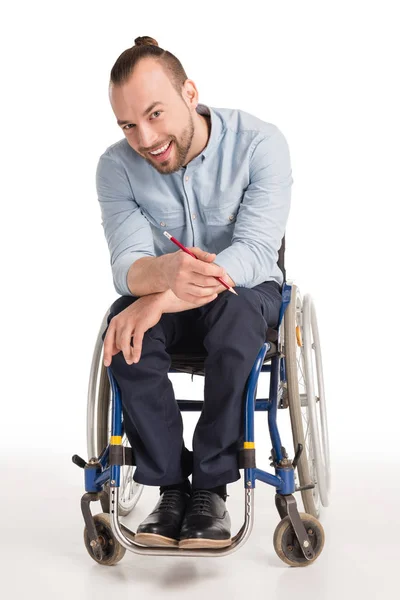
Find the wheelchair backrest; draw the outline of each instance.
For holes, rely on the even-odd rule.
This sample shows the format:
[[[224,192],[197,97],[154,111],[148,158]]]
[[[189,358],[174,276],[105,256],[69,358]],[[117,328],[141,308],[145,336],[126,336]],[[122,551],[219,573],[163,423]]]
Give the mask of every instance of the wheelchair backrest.
[[[285,236],[284,234],[282,241],[281,246],[278,252],[278,259],[277,263],[283,274],[284,283],[286,280],[286,273],[284,261],[285,245]]]

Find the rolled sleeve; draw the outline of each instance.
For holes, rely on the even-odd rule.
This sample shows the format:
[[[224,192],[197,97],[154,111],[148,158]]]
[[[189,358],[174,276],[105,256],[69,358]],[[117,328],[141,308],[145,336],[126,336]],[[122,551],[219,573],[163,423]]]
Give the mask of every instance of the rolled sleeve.
[[[102,223],[110,254],[110,260],[115,290],[121,295],[132,295],[127,283],[127,275],[130,267],[137,260],[145,256],[155,256],[154,242],[150,224],[142,213],[134,198],[130,183],[123,165],[106,155],[101,155],[96,172],[96,180],[97,194],[101,209]]]
[[[291,202],[291,187],[293,182],[289,149],[285,138],[277,127],[275,132],[268,138],[256,136],[250,160],[250,182],[245,192],[237,215],[232,238],[232,244],[215,256],[215,263],[224,268],[237,286],[251,288],[271,278],[278,259],[278,254],[286,228]]]

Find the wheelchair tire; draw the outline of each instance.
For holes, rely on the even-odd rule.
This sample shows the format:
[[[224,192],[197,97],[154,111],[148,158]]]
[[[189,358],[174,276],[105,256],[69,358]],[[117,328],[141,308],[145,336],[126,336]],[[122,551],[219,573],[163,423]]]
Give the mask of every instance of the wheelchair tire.
[[[126,550],[116,539],[113,534],[110,522],[110,516],[106,513],[101,513],[93,516],[99,540],[104,554],[102,561],[95,555],[91,546],[87,528],[84,529],[84,542],[87,550],[92,559],[96,561],[99,564],[107,566],[112,566],[121,560],[125,554]]]
[[[103,347],[102,334],[107,326],[108,310],[103,319],[97,338],[93,356],[89,382],[87,412],[87,448],[89,457],[99,457],[109,441],[111,432],[111,418],[112,398],[107,370],[103,362]],[[144,486],[133,481],[134,466],[125,465],[120,468],[121,481],[118,508],[119,515],[126,516],[131,512],[136,505],[143,491]],[[121,441],[124,446],[130,446],[125,432]],[[109,481],[104,486],[104,490],[109,494]]]
[[[291,300],[285,312],[284,319],[284,353],[286,357],[286,373],[288,389],[288,400],[294,448],[295,450],[300,442],[303,446],[303,451],[297,465],[300,487],[313,483],[314,489],[301,491],[302,499],[305,511],[316,518],[320,517],[320,504],[327,506],[330,481],[329,447],[326,423],[326,411],[318,333],[314,308],[310,296],[306,295],[304,303],[296,285],[292,284]],[[313,379],[311,350],[316,348],[311,342],[310,306],[313,310],[313,327],[314,341],[318,338],[316,345],[318,351],[317,366],[319,396],[316,400]],[[322,424],[323,440],[323,446],[321,447],[316,405],[319,400],[320,406],[320,416]],[[307,315],[305,320],[303,313],[305,303]],[[305,350],[303,342],[308,342]],[[307,426],[304,434],[304,421]],[[300,385],[303,389],[300,393]]]
[[[306,294],[303,303],[303,331],[304,363],[309,415],[312,434],[313,451],[315,458],[315,466],[318,484],[318,491],[322,506],[327,507],[329,503],[329,494],[331,483],[330,456],[327,420],[327,415],[320,342],[315,307],[310,294]],[[314,370],[317,375],[314,382]]]
[[[309,536],[315,556],[312,560],[307,560],[304,556],[288,516],[281,520],[275,530],[273,540],[274,548],[278,556],[287,564],[294,567],[305,567],[315,562],[323,550],[325,539],[324,529],[318,520],[310,514],[304,513],[299,513],[302,522]]]

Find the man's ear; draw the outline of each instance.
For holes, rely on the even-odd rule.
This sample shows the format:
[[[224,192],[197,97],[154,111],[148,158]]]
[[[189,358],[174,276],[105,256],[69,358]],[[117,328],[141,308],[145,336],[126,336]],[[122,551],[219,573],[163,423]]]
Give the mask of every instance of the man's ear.
[[[183,85],[182,95],[189,108],[195,109],[198,104],[198,91],[194,81],[190,79],[186,79]]]

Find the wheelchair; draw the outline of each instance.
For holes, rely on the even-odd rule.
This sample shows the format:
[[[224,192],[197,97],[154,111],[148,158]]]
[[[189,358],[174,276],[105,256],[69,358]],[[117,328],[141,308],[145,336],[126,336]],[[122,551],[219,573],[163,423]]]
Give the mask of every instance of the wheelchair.
[[[287,281],[284,263],[285,237],[283,237],[278,263],[283,273],[282,300],[278,324],[275,329],[268,328],[266,341],[260,349],[246,384],[244,403],[244,442],[238,456],[239,466],[244,472],[244,523],[227,548],[213,549],[180,549],[176,547],[151,547],[135,543],[135,533],[119,521],[119,516],[127,516],[137,505],[144,487],[133,480],[135,464],[134,453],[124,432],[120,391],[110,369],[104,366],[102,334],[107,327],[108,310],[101,324],[94,350],[89,381],[87,412],[87,442],[88,462],[77,455],[72,456],[72,462],[84,469],[85,493],[80,502],[85,525],[84,543],[91,558],[101,565],[114,565],[122,559],[127,549],[135,553],[148,555],[213,556],[225,556],[239,549],[249,538],[254,523],[254,492],[256,480],[276,487],[275,503],[280,519],[273,536],[274,549],[282,561],[291,567],[303,567],[312,564],[322,552],[325,540],[324,529],[319,521],[321,506],[328,507],[331,479],[328,428],[320,343],[315,307],[310,293],[303,297],[297,285]],[[258,469],[256,464],[254,435],[254,411],[268,411],[268,426],[272,446],[270,460],[275,474]],[[171,366],[168,373],[187,373],[204,376],[204,354],[171,354]],[[281,441],[277,425],[277,409],[289,409],[295,457],[290,459]],[[256,398],[260,372],[270,372],[269,398]],[[176,399],[181,411],[202,411],[203,401]],[[102,513],[92,515],[89,504],[100,500]],[[294,492],[300,492],[305,512],[298,512]]]

